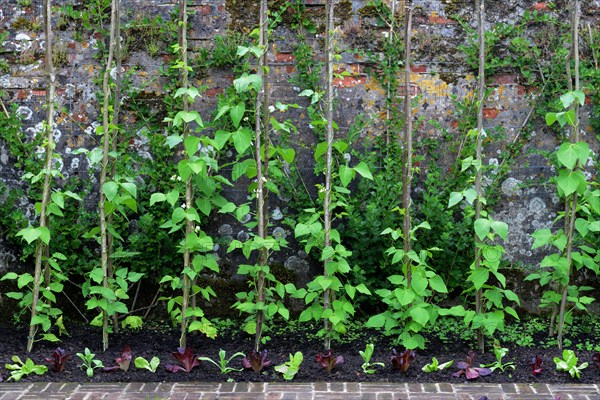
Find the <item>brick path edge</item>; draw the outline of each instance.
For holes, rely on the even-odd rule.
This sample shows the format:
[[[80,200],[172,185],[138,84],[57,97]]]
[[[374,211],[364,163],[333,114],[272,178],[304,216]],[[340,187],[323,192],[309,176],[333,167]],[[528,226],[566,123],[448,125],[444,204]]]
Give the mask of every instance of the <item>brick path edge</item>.
[[[245,382],[219,383],[190,382],[172,383],[28,383],[0,383],[0,400],[40,400],[44,399],[79,400],[277,400],[478,400],[485,396],[490,400],[600,400],[600,384],[574,384],[562,385],[518,383],[514,384],[480,384],[476,383],[462,384],[438,383],[329,383],[325,382],[309,383],[249,383]]]

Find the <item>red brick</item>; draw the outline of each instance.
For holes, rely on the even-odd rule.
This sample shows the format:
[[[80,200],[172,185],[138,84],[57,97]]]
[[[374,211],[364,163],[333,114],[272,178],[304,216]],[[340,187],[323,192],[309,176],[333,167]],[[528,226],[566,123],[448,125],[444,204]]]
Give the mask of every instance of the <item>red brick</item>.
[[[286,72],[288,73],[292,73],[296,70],[295,69],[293,65],[287,65],[286,68]]]
[[[535,10],[540,11],[548,11],[550,10],[549,6],[547,2],[537,2],[531,7]]]
[[[453,24],[454,22],[453,20],[440,16],[435,12],[433,12],[429,17],[429,23],[431,24],[440,25],[449,24]]]
[[[426,73],[427,71],[427,67],[424,65],[411,65],[410,68],[413,73]]]
[[[352,87],[359,85],[361,85],[365,83],[366,79],[363,77],[344,76],[344,77],[339,78],[335,78],[333,82],[333,85],[337,87],[347,88]]]
[[[210,15],[212,12],[212,8],[210,4],[204,4],[206,5],[201,5],[193,7],[193,11],[194,10],[201,15]]]
[[[275,56],[275,62],[282,63],[289,63],[294,61],[295,60],[295,56],[293,54],[289,53],[276,53]]]
[[[494,84],[499,85],[517,84],[518,82],[518,76],[515,74],[505,74],[501,75],[496,75],[492,77],[493,79]]]
[[[45,97],[46,95],[46,90],[32,90],[31,94],[35,96],[41,97]]]
[[[498,116],[499,112],[496,108],[484,108],[483,111],[483,117],[487,119],[494,119]]]
[[[16,98],[19,100],[21,100],[26,99],[28,95],[27,96],[27,91],[23,90],[19,90],[16,94]]]
[[[221,88],[209,88],[211,89],[207,89],[205,93],[207,97],[212,98],[216,97],[217,96],[222,93],[223,93],[223,89]]]

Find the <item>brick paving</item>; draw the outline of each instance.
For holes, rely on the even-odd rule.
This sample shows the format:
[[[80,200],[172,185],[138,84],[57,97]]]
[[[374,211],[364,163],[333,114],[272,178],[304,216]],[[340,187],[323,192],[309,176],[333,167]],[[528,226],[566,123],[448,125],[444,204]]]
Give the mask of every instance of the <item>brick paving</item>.
[[[35,400],[50,399],[73,400],[271,400],[478,400],[484,396],[491,400],[600,400],[600,384],[576,384],[562,385],[540,384],[481,384],[477,383],[463,384],[437,383],[323,383],[196,383],[192,382],[170,383],[20,383],[0,383],[0,400]]]

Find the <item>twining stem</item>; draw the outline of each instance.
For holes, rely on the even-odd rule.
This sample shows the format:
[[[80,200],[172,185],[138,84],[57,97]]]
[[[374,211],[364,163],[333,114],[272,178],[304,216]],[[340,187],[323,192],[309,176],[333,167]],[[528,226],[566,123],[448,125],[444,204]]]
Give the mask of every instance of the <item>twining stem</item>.
[[[101,256],[101,265],[103,276],[102,286],[108,290],[108,279],[109,275],[108,270],[109,259],[108,244],[108,232],[106,210],[106,197],[102,189],[107,180],[107,174],[111,137],[109,123],[109,102],[110,98],[109,77],[114,55],[114,48],[117,20],[116,21],[117,0],[112,0],[111,5],[111,18],[108,59],[106,65],[103,78],[103,92],[104,96],[103,105],[103,155],[99,180],[100,194],[99,206],[100,216]],[[106,309],[102,309],[102,322],[103,352],[108,348],[108,314]]]
[[[406,268],[407,287],[410,287],[412,278],[411,263],[408,253],[411,249],[411,213],[410,215],[411,199],[412,165],[413,151],[412,122],[412,109],[410,89],[411,83],[411,72],[410,65],[411,43],[412,19],[412,5],[407,1],[405,16],[405,79],[404,102],[404,135],[403,144],[404,149],[403,176],[402,188],[403,190],[402,201],[404,212],[403,235],[404,264]]]
[[[192,283],[190,278],[187,273],[191,265],[191,254],[190,249],[186,247],[184,251],[184,259],[182,285],[181,326],[180,347],[185,348],[187,343],[187,326],[188,318],[186,315],[189,304],[189,300]],[[179,20],[180,22],[179,33],[179,43],[180,55],[183,67],[180,70],[181,88],[187,89],[189,85],[188,73],[187,34],[187,0],[179,0],[180,10]],[[191,176],[185,180],[185,201],[186,209],[191,209],[193,206],[193,190]],[[185,238],[194,232],[195,225],[193,220],[186,218]],[[188,95],[184,95],[182,105],[183,111],[187,113],[189,109]],[[184,144],[189,134],[188,125],[184,121],[183,126],[183,134]]]
[[[54,107],[56,78],[53,60],[53,48],[52,44],[53,34],[51,22],[51,0],[45,0],[43,13],[46,42],[45,63],[47,79],[48,79],[46,124],[45,129],[45,134],[46,138],[45,149],[46,154],[42,198],[40,213],[40,227],[48,227],[49,223],[47,212],[48,205],[50,201],[51,183],[51,174],[54,144],[53,132],[54,128]],[[46,246],[42,240],[38,238],[37,242],[35,262],[31,312],[31,317],[27,342],[27,353],[31,352],[37,328],[35,321],[37,314],[37,310],[41,285],[42,265],[42,261]]]
[[[327,69],[326,110],[325,109],[326,129],[326,140],[327,144],[326,159],[325,189],[324,198],[324,248],[330,247],[331,221],[331,210],[330,205],[331,201],[332,177],[332,167],[333,161],[332,156],[333,138],[333,102],[334,98],[333,87],[333,72],[334,67],[333,62],[334,50],[333,46],[334,38],[334,0],[327,0],[326,5],[327,20],[326,27],[326,47]],[[324,328],[325,332],[324,347],[325,351],[329,351],[331,343],[330,332],[331,328],[329,319],[324,318]],[[323,297],[323,306],[324,310],[328,310],[331,306],[331,289],[327,288],[324,292]],[[324,277],[328,278],[327,264],[332,260],[328,258],[324,260]]]
[[[115,89],[113,103],[113,113],[112,118],[114,126],[118,126],[119,121],[120,102],[121,94],[122,60],[120,40],[116,40],[110,45],[114,47],[116,67],[115,80]],[[109,278],[113,278],[114,274],[113,260],[112,255],[114,251],[113,249],[114,239],[111,233],[107,231],[108,265],[108,274]],[[120,1],[117,0],[115,14],[116,20],[115,39],[120,37]],[[111,151],[116,154],[117,148],[119,130],[115,129],[112,133],[111,138]],[[113,329],[114,333],[119,333],[118,314],[114,313],[112,317],[113,323]],[[108,179],[114,181],[116,174],[116,163],[113,159]],[[108,226],[113,225],[114,213],[108,215]]]
[[[267,238],[268,216],[268,203],[264,183],[268,178],[268,157],[269,131],[268,124],[269,120],[268,103],[268,70],[267,47],[268,38],[267,26],[268,6],[266,0],[261,0],[260,10],[259,45],[264,51],[258,59],[257,71],[263,83],[261,91],[257,94],[255,102],[255,154],[257,169],[257,208],[258,236],[262,239]],[[259,250],[258,265],[261,267],[258,272],[256,288],[257,292],[257,303],[265,304],[265,273],[263,267],[267,266],[268,258],[267,248],[263,246]],[[263,310],[259,310],[257,314],[254,350],[258,352],[260,347],[265,315]],[[263,114],[261,124],[261,110]],[[260,139],[264,134],[264,141]]]
[[[562,288],[561,302],[559,308],[559,318],[557,334],[557,343],[560,350],[562,350],[563,346],[564,321],[565,317],[568,288],[572,270],[572,250],[574,235],[574,225],[576,218],[578,196],[576,192],[566,198],[565,228],[566,227],[565,233],[567,238],[566,251],[568,281]],[[580,61],[579,54],[579,0],[572,0],[571,4],[572,8],[572,24],[571,28],[572,32],[571,38],[572,44],[571,56],[574,62],[574,89],[579,92],[580,86],[579,65]],[[574,144],[580,140],[580,135],[579,124],[580,120],[579,109],[579,104],[576,100],[573,105],[575,113],[575,118],[569,141]],[[572,85],[572,75],[569,67],[567,71],[568,75],[569,85]],[[570,66],[571,59],[568,59],[568,65]]]
[[[484,135],[483,126],[483,107],[485,92],[485,48],[484,39],[485,29],[484,25],[485,21],[485,9],[484,0],[478,0],[478,29],[479,51],[478,90],[477,136],[476,153],[476,159],[480,167],[477,169],[475,183],[476,198],[475,201],[475,221],[481,217],[482,203],[479,199],[483,196],[482,189],[482,170],[481,166],[482,154],[482,140]],[[475,241],[474,252],[475,254],[474,267],[476,269],[481,267],[481,250],[479,245],[481,241],[477,235],[475,235]],[[476,313],[481,314],[483,310],[482,290],[481,288],[476,291]],[[484,340],[482,328],[479,328],[477,333],[478,345],[478,349],[482,354],[484,351]]]

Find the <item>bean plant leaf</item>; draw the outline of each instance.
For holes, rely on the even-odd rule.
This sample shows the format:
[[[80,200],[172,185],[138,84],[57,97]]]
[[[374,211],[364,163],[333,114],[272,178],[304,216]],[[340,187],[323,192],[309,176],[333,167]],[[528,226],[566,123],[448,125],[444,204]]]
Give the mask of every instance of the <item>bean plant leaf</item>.
[[[363,177],[367,179],[373,180],[373,177],[369,169],[368,165],[364,162],[361,162],[355,166],[354,169],[357,172]]]
[[[490,231],[491,227],[491,222],[489,219],[485,218],[480,218],[475,221],[474,226],[475,233],[476,233],[480,240],[484,240]]]
[[[586,181],[585,177],[581,171],[561,170],[558,177],[556,177],[557,187],[563,192],[564,196],[569,196],[575,192],[582,193],[586,190]]]
[[[462,201],[463,197],[463,193],[459,192],[451,192],[448,205],[448,208],[450,208]]]
[[[563,143],[560,147],[556,153],[559,161],[564,166],[569,169],[574,169],[578,160],[581,164],[585,164],[588,158],[590,153],[590,149],[587,143],[583,142],[579,142],[575,143]]]

